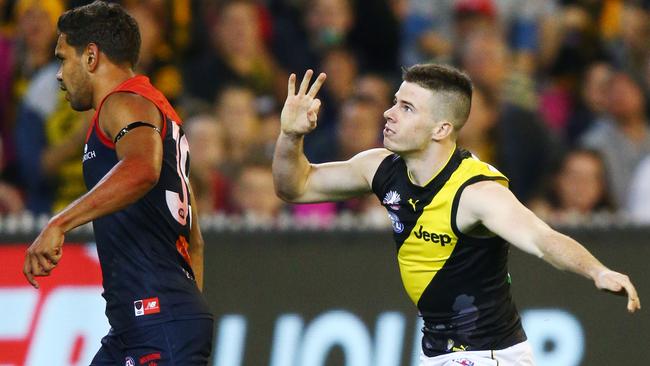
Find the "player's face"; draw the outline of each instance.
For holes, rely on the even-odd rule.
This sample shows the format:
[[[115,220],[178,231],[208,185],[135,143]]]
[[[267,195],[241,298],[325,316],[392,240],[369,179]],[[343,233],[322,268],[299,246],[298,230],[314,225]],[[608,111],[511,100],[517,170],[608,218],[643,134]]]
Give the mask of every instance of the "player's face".
[[[384,140],[384,147],[396,153],[407,153],[425,150],[431,143],[432,139],[432,132],[435,125],[434,119],[432,114],[433,98],[433,92],[414,83],[403,82],[395,96],[394,105],[384,112],[386,123],[383,132]]]
[[[92,108],[92,89],[90,81],[83,63],[84,57],[76,52],[75,48],[71,46],[67,43],[65,34],[60,34],[58,38],[55,53],[56,57],[60,60],[60,67],[57,74],[57,79],[59,82],[61,90],[66,91],[66,100],[70,101],[71,108],[77,111],[85,111]]]

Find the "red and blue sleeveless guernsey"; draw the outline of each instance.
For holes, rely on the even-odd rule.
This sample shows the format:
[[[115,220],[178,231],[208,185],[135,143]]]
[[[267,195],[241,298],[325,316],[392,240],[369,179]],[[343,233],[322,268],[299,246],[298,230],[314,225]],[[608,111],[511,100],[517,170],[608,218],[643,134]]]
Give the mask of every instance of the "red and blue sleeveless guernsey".
[[[94,220],[93,226],[102,273],[104,291],[102,295],[106,301],[106,314],[114,332],[123,332],[133,327],[183,319],[212,318],[207,303],[197,287],[191,265],[191,259],[188,253],[188,244],[190,240],[191,212],[188,184],[189,168],[189,150],[187,140],[181,127],[182,122],[165,97],[151,85],[146,76],[136,76],[125,81],[107,95],[122,92],[138,94],[152,102],[159,110],[163,119],[162,135],[163,149],[163,160],[158,183],[147,194],[131,205],[121,210]],[[99,127],[99,115],[106,96],[97,108],[87,135],[83,158],[83,170],[86,186],[90,191],[118,162],[115,146]],[[124,121],[125,125],[137,121]]]

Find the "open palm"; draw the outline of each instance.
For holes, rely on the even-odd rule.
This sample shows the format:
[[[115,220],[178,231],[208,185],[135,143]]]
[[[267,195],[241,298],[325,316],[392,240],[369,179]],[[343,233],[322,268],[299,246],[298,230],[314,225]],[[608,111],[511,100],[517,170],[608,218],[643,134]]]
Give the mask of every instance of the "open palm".
[[[283,133],[290,135],[304,135],[312,131],[316,126],[317,118],[317,114],[321,104],[320,100],[315,97],[317,93],[323,84],[326,78],[326,74],[321,73],[309,89],[309,84],[314,72],[310,69],[305,74],[299,88],[297,94],[295,89],[296,75],[292,73],[288,80],[288,91],[286,100],[281,113],[281,128]]]

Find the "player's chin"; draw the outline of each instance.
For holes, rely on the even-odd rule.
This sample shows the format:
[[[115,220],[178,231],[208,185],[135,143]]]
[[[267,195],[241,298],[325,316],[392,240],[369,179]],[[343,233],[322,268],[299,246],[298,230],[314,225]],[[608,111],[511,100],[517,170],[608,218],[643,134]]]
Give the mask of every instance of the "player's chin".
[[[69,101],[70,103],[71,108],[76,111],[81,112],[90,110],[92,108],[92,104],[88,103],[80,102],[70,97]]]
[[[383,142],[383,146],[388,150],[393,151],[394,147],[392,141],[390,141],[390,139],[384,135]]]
[[[394,153],[395,153],[399,154],[401,150],[397,144],[396,144],[388,138],[384,136],[383,143],[384,148]]]

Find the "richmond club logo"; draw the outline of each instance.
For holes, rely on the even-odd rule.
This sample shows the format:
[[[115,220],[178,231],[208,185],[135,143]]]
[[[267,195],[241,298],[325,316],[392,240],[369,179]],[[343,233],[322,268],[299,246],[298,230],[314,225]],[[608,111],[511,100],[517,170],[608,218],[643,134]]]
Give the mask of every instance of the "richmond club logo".
[[[387,192],[382,202],[384,205],[388,205],[391,209],[396,210],[398,210],[401,199],[400,195],[397,191],[392,190],[388,192]]]

